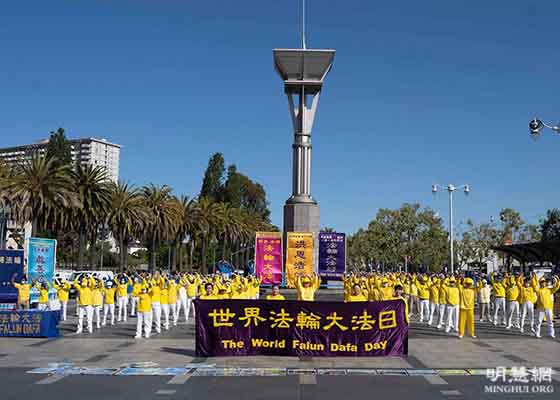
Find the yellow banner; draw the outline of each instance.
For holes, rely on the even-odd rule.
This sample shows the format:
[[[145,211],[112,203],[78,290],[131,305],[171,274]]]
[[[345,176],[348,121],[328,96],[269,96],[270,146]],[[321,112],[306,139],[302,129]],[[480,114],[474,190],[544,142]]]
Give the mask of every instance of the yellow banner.
[[[313,259],[314,242],[313,237],[313,233],[309,233],[287,232],[286,275],[286,283],[288,287],[293,288],[296,286],[296,280],[299,275],[309,275],[314,272]]]

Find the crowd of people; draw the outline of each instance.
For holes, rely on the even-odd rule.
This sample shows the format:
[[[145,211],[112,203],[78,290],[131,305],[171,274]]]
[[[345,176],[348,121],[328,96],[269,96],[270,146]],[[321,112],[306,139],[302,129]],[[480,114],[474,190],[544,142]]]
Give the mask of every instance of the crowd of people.
[[[526,323],[537,338],[541,338],[541,327],[543,320],[547,322],[550,337],[555,338],[553,318],[554,293],[560,289],[560,281],[557,276],[549,279],[545,278],[538,279],[534,273],[527,276],[520,274],[504,274],[476,275],[469,277],[462,275],[398,273],[370,273],[366,274],[349,274],[344,277],[344,301],[372,301],[389,300],[401,296],[406,302],[411,316],[418,315],[418,322],[439,329],[444,329],[448,333],[453,331],[462,339],[466,327],[470,336],[476,337],[474,331],[475,307],[478,303],[480,322],[490,322],[495,326],[502,325],[508,330],[515,328],[524,334]]]
[[[407,319],[416,316],[419,323],[457,334],[459,338],[463,338],[466,328],[470,337],[475,337],[475,307],[479,308],[479,321],[502,325],[507,329],[517,328],[522,334],[527,324],[535,336],[540,338],[542,321],[547,321],[550,337],[555,337],[553,318],[554,293],[560,289],[559,277],[538,279],[535,274],[527,275],[476,275],[468,277],[461,274],[452,275],[439,273],[423,274],[391,273],[355,273],[344,275],[344,302],[359,302],[401,299],[405,301],[407,312]],[[170,274],[159,271],[154,273],[123,273],[116,275],[114,279],[100,279],[91,275],[84,275],[72,282],[57,277],[52,285],[56,291],[63,321],[67,320],[67,307],[72,287],[77,293],[77,333],[83,333],[84,322],[89,333],[106,325],[126,321],[129,316],[137,318],[136,338],[144,337],[149,338],[153,329],[158,333],[177,325],[182,313],[186,322],[194,313],[193,300],[240,299],[260,299],[261,279],[253,276],[246,277],[235,274],[229,277],[220,274],[202,275],[198,273],[178,273]],[[39,291],[38,310],[47,310],[49,306],[49,284],[45,282],[29,282],[23,277],[20,282],[15,282],[15,275],[11,282],[18,291],[18,308],[29,309],[30,288],[35,287]],[[316,292],[320,288],[321,278],[314,274],[298,276],[295,283],[298,301],[314,301]],[[285,300],[278,285],[272,285],[269,293],[265,296],[265,300]]]

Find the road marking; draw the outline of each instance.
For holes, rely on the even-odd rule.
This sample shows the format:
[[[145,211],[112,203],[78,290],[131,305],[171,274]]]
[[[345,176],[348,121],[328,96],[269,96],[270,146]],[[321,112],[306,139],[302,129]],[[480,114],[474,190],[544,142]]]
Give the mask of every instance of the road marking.
[[[176,393],[176,390],[164,390],[163,389],[156,391],[155,395],[172,395]]]
[[[66,376],[64,375],[59,375],[55,374],[47,377],[37,382],[34,383],[37,384],[51,384],[56,382],[64,378]]]
[[[299,379],[299,384],[302,385],[316,385],[317,383],[316,375],[298,375]]]
[[[437,375],[427,375],[423,377],[431,384],[434,385],[446,385],[449,383],[448,382],[444,380],[444,379]]]
[[[462,393],[458,390],[444,390],[440,391],[443,395],[448,396],[460,396],[461,394]]]
[[[187,374],[183,374],[185,375],[177,375],[175,376],[166,383],[168,384],[175,385],[179,384],[183,384],[188,381],[191,377],[193,375]]]

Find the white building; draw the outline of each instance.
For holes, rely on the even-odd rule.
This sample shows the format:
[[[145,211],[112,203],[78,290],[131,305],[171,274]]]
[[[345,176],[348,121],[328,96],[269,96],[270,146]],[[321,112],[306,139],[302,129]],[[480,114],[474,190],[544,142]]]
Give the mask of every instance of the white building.
[[[74,163],[79,163],[83,165],[101,166],[105,168],[110,180],[117,182],[119,178],[120,145],[108,142],[106,139],[90,138],[70,139],[69,141],[72,147],[72,158]],[[32,144],[4,148],[0,148],[0,158],[10,165],[28,159],[37,154],[41,155],[45,154],[48,138]]]

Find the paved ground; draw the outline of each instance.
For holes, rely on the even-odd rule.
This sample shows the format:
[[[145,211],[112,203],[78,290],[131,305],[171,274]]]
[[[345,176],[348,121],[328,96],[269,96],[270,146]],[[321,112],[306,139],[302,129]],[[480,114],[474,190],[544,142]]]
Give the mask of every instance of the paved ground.
[[[134,340],[135,319],[96,331],[92,334],[75,335],[75,318],[72,311],[70,320],[62,325],[63,337],[55,339],[0,339],[0,382],[4,383],[0,392],[2,400],[27,398],[58,399],[62,397],[86,399],[147,399],[160,398],[237,399],[364,399],[373,396],[384,396],[391,399],[422,399],[457,398],[481,399],[500,398],[539,399],[556,398],[560,392],[560,375],[553,373],[551,382],[508,383],[492,382],[486,376],[486,368],[505,367],[550,367],[560,372],[560,344],[558,339],[539,339],[487,324],[477,324],[477,339],[460,339],[412,321],[409,342],[410,353],[407,357],[369,358],[245,357],[196,358],[194,352],[194,326],[183,322],[179,326],[150,339]],[[525,390],[529,393],[488,393],[484,390]],[[530,393],[536,389],[547,393]]]

